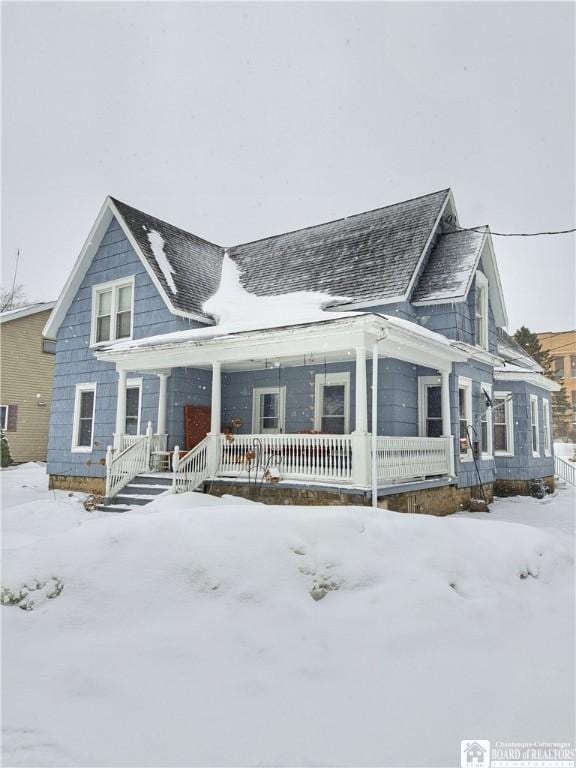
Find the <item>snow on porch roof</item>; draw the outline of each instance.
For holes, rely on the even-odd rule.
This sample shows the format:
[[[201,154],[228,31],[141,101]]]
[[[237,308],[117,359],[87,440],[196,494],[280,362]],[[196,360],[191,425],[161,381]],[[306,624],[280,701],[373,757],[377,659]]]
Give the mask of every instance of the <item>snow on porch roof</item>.
[[[448,369],[451,363],[468,360],[469,354],[457,348],[445,337],[409,321],[374,313],[350,314],[309,322],[266,328],[244,330],[218,336],[216,329],[198,329],[129,342],[118,343],[97,352],[97,357],[127,369],[140,370],[179,367],[205,367],[217,359],[225,363],[265,359],[297,359],[308,354],[328,355],[378,341],[380,354],[433,368]],[[213,336],[202,332],[212,330]]]

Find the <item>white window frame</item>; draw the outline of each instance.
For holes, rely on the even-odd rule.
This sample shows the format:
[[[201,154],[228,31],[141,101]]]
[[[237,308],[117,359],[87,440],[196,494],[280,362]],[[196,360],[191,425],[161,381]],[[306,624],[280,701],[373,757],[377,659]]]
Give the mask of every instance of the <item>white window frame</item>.
[[[93,451],[95,418],[97,382],[85,383],[76,384],[75,393],[75,399],[73,423],[71,452],[88,453]],[[80,413],[81,393],[90,391],[94,393],[93,404],[92,418],[91,441],[90,446],[82,446],[78,445],[79,430],[80,422]]]
[[[493,459],[493,432],[492,411],[492,407],[488,406],[486,410],[487,436],[487,451],[481,450],[481,459]],[[492,385],[485,382],[481,382],[480,387],[480,407],[479,414],[480,436],[480,443],[482,448],[482,400],[486,400],[484,392],[486,392],[492,402]]]
[[[137,428],[136,435],[141,435],[141,423],[142,401],[143,382],[142,378],[132,378],[126,380],[126,390],[131,389],[139,389],[138,409]],[[124,426],[125,435],[126,433],[126,423]]]
[[[253,388],[253,399],[252,430],[253,434],[276,434],[285,432],[286,391],[286,386],[272,386],[268,387],[257,387]],[[261,395],[272,394],[278,395],[278,430],[269,430],[264,431],[260,426],[262,417],[260,411]]]
[[[5,432],[7,431],[9,406],[8,405],[0,404],[0,408],[4,408],[5,410],[5,415],[3,420],[1,424],[0,425],[2,431]]]
[[[315,376],[314,424],[314,430],[321,433],[322,427],[323,403],[324,402],[323,395],[324,386],[344,385],[344,434],[350,434],[350,372],[333,372],[331,373],[320,373]]]
[[[488,284],[488,279],[481,271],[477,270],[476,274],[475,287],[474,316],[474,332],[476,338],[476,323],[477,317],[476,310],[478,299],[477,292],[481,291],[481,297],[482,321],[480,329],[480,339],[475,338],[475,345],[488,351],[489,345],[489,307]]]
[[[134,313],[134,275],[127,277],[92,286],[91,336],[90,347],[97,347],[112,343],[117,340],[116,336],[117,314],[118,294],[120,288],[130,286],[132,299],[131,308],[131,317],[130,336],[121,338],[120,341],[127,341],[133,339]],[[96,341],[97,326],[97,318],[98,298],[99,294],[107,291],[111,291],[110,326],[110,340],[100,341]]]
[[[504,400],[504,407],[507,442],[507,450],[503,451],[494,449],[494,456],[514,456],[514,431],[513,408],[513,396],[511,392],[497,391],[493,395],[493,400]],[[494,420],[492,419],[493,429],[494,427]]]
[[[535,395],[530,395],[530,439],[532,454],[533,457],[540,457],[540,445],[539,424],[538,397]],[[533,435],[534,427],[536,427],[536,451],[534,448],[534,444]],[[534,415],[535,417],[535,423],[534,420]]]
[[[419,425],[419,435],[422,437],[426,436],[427,406],[427,389],[431,387],[442,387],[442,380],[440,376],[420,376],[418,379],[418,403]]]
[[[473,424],[472,397],[472,381],[469,377],[458,376],[458,408],[459,406],[459,390],[463,389],[465,393],[464,397],[465,413],[467,425],[468,428]],[[459,410],[458,417],[458,449],[459,460],[462,462],[468,462],[473,460],[473,454],[470,446],[468,443],[466,453],[460,453],[460,427],[461,415]]]
[[[542,398],[543,414],[543,425],[544,447],[544,453],[545,457],[550,457],[552,444],[551,437],[550,401],[546,398]]]

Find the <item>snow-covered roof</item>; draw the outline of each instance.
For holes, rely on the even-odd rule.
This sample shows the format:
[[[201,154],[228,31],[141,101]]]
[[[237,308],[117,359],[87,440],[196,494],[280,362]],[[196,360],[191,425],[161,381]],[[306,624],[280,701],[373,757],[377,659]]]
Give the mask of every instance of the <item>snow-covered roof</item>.
[[[529,370],[541,373],[543,369],[526,351],[523,347],[516,342],[515,339],[508,334],[502,329],[498,329],[497,348],[498,355],[505,361],[505,366],[501,369],[509,371],[513,369]]]
[[[4,311],[5,312],[0,313],[0,323],[6,322],[24,317],[38,313],[52,310],[56,303],[57,302],[38,302],[26,306]]]
[[[91,259],[112,216],[116,217],[142,261],[168,307],[174,313],[210,324],[214,321],[207,302],[218,290],[226,252],[238,268],[242,287],[258,297],[274,297],[305,292],[333,297],[336,305],[347,305],[350,309],[410,299],[417,280],[417,296],[439,290],[439,281],[445,280],[451,297],[457,292],[459,296],[477,251],[478,236],[453,236],[453,244],[449,246],[448,235],[441,234],[432,253],[433,263],[429,268],[424,263],[435,235],[441,232],[441,220],[446,210],[454,210],[451,190],[437,192],[329,222],[239,245],[226,249],[112,198],[107,199],[61,296],[45,334],[54,335],[63,319]],[[464,249],[464,254],[456,260],[449,258],[457,246]]]
[[[465,231],[456,231],[442,234],[438,237],[424,270],[418,282],[412,298],[415,303],[427,303],[433,301],[456,299],[463,299],[467,293],[475,270],[478,263],[487,232]]]

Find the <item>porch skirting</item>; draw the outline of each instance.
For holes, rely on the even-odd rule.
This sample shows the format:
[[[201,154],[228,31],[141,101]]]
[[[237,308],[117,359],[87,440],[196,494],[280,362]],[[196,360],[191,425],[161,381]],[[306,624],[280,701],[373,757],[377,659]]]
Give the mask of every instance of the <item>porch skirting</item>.
[[[371,492],[365,489],[343,486],[331,486],[320,484],[286,482],[258,484],[219,478],[204,482],[204,492],[218,497],[228,494],[271,505],[332,506],[371,506]],[[440,478],[432,480],[412,482],[399,485],[379,487],[378,492],[378,506],[382,509],[400,512],[422,513],[442,516],[468,509],[471,499],[478,497],[478,490],[474,488],[458,488],[454,480],[449,478]],[[483,486],[488,501],[492,501],[492,484]]]

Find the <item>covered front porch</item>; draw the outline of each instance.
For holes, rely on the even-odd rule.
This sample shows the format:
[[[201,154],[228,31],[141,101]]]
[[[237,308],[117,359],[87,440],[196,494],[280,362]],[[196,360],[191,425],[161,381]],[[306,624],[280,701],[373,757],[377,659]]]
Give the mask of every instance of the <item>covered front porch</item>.
[[[174,491],[190,490],[211,479],[227,479],[249,483],[306,483],[376,490],[420,479],[454,478],[454,441],[451,430],[449,381],[453,362],[465,360],[465,354],[438,335],[410,323],[368,314],[309,324],[219,336],[197,337],[192,330],[189,338],[154,343],[146,339],[98,353],[103,359],[115,362],[119,377],[115,444],[108,454],[108,474],[117,479],[108,488],[111,492],[136,468],[133,460],[129,471],[124,469],[140,444],[141,463],[147,459],[150,467],[160,467],[160,459],[169,456]],[[209,413],[206,435],[187,451],[166,434],[167,382],[172,372],[185,368],[210,373]],[[122,433],[126,405],[122,383],[136,372],[155,372],[160,378],[156,434],[150,425],[147,437],[127,436]],[[441,387],[441,435],[431,438],[418,433],[418,375],[436,375]]]

